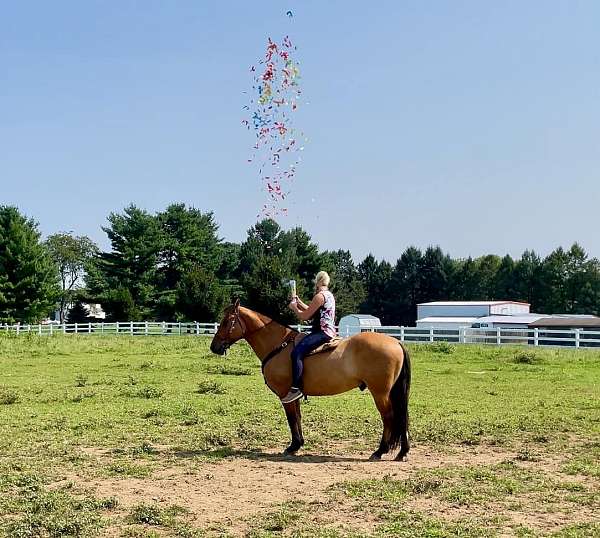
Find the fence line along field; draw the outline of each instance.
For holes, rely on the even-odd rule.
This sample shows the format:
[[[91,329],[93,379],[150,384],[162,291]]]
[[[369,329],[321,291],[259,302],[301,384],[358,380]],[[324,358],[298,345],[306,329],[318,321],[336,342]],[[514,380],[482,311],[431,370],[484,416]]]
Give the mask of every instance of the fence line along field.
[[[600,351],[455,345],[442,342],[410,346],[413,360],[411,403],[411,434],[413,445],[408,462],[365,462],[380,433],[380,419],[368,393],[357,391],[333,398],[312,398],[303,405],[306,446],[298,457],[284,457],[277,452],[287,442],[288,429],[279,403],[264,385],[258,361],[244,344],[233,347],[226,360],[210,354],[208,338],[139,338],[124,336],[52,336],[2,334],[0,344],[0,535],[10,537],[49,536],[106,536],[119,537],[194,536],[303,537],[540,536],[579,537],[600,536]]]

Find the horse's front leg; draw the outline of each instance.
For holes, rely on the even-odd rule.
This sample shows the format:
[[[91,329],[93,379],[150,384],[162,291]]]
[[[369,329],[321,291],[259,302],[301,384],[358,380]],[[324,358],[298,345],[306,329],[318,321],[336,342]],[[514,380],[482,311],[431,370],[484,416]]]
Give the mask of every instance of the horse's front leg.
[[[302,432],[301,419],[301,408],[300,399],[288,404],[284,404],[284,408],[290,429],[291,433],[291,444],[285,449],[284,454],[294,455],[304,444],[304,440]]]

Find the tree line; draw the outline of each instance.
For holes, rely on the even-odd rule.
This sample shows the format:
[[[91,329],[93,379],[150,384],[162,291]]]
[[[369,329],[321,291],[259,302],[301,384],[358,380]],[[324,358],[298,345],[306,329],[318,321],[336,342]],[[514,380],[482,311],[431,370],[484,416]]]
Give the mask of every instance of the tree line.
[[[417,303],[439,300],[513,300],[531,303],[533,312],[546,313],[600,314],[600,261],[588,256],[581,246],[574,244],[567,250],[560,247],[544,258],[529,249],[518,259],[490,254],[477,258],[454,259],[437,247],[405,249],[394,264],[369,255],[357,264],[348,250],[322,251],[302,227],[284,230],[273,220],[265,219],[252,226],[241,244],[222,241],[214,215],[183,204],[173,204],[154,214],[132,205],[117,213],[110,213],[104,230],[111,246],[104,252],[88,238],[70,233],[56,233],[43,240],[36,223],[14,207],[0,205],[0,323],[35,323],[57,310],[61,321],[84,321],[88,315],[83,303],[100,303],[109,320],[213,321],[218,319],[225,305],[235,297],[251,308],[285,321],[292,321],[287,305],[288,295],[287,280],[295,278],[300,296],[309,297],[314,276],[322,268],[332,275],[332,289],[336,296],[338,318],[349,313],[367,313],[379,317],[384,324],[414,325]]]

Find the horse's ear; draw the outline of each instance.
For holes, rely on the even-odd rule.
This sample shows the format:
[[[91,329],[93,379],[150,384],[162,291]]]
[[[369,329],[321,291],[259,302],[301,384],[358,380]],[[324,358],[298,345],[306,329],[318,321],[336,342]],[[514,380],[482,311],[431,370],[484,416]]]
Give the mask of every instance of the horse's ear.
[[[240,307],[240,301],[238,297],[235,301],[234,306],[235,312],[238,312]]]

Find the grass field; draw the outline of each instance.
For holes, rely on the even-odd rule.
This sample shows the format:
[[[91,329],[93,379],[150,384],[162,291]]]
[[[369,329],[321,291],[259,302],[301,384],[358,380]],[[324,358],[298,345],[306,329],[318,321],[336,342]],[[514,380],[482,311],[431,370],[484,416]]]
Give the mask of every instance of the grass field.
[[[281,406],[262,381],[259,362],[245,345],[235,346],[226,359],[209,354],[209,339],[192,337],[150,338],[82,336],[0,336],[0,535],[12,537],[45,536],[126,536],[371,537],[521,536],[600,537],[600,351],[454,346],[443,343],[411,347],[413,366],[411,405],[411,437],[414,445],[408,463],[366,463],[362,460],[377,446],[381,430],[379,416],[368,393],[356,391],[332,398],[312,398],[302,406],[306,442],[303,455],[291,459],[277,455],[288,442],[288,430]]]

